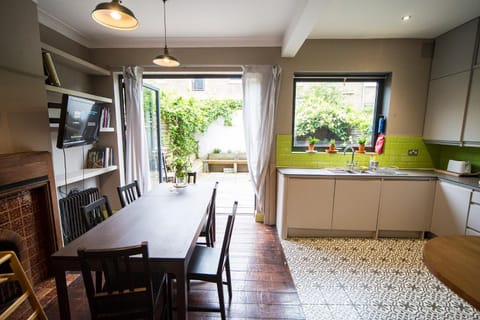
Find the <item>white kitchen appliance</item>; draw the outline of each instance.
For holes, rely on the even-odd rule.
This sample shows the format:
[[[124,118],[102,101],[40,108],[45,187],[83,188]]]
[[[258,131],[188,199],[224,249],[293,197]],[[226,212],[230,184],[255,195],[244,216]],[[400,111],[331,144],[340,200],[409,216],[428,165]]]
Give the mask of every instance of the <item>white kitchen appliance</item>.
[[[447,170],[451,172],[462,174],[467,174],[471,173],[471,165],[469,161],[465,161],[449,160]]]

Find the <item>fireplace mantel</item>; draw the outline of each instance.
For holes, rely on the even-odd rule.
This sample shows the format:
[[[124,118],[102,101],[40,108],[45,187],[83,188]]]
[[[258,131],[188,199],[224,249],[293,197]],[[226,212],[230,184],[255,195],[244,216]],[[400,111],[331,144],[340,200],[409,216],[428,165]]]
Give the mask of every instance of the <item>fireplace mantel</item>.
[[[8,154],[0,154],[0,197],[4,197],[16,192],[20,192],[42,186],[46,186],[46,195],[49,205],[49,224],[52,231],[51,239],[56,246],[55,251],[62,247],[62,241],[60,224],[58,210],[56,189],[51,154],[46,152],[28,152]]]

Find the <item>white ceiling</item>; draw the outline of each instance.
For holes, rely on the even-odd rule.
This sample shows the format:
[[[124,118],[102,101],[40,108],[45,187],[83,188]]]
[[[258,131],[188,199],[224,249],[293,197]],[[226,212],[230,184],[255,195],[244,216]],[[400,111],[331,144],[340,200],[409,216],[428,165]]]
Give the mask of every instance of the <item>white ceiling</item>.
[[[343,39],[366,38],[433,38],[455,27],[480,15],[480,0],[170,0],[166,2],[167,10],[167,39],[169,47],[214,47],[227,46],[282,47],[282,56],[291,57],[295,55],[306,39],[317,39],[334,38]],[[123,0],[122,4],[134,12],[140,24],[138,29],[131,31],[110,30],[95,23],[90,17],[90,13],[98,3],[111,0],[37,0],[39,11],[39,22],[88,47],[95,48],[118,47],[163,47],[163,21],[162,0]],[[403,22],[400,17],[407,14],[413,16],[409,22]]]

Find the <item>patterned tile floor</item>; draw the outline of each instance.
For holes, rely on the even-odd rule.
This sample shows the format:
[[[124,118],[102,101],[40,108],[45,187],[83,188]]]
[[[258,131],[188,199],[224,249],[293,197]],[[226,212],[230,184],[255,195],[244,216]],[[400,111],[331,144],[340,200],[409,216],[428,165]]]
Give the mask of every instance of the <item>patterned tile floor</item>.
[[[307,320],[338,319],[347,320],[364,319],[383,319],[387,320],[404,319],[480,319],[480,313],[437,280],[422,263],[422,251],[425,241],[415,240],[383,239],[378,240],[364,239],[321,238],[292,238],[281,241]]]

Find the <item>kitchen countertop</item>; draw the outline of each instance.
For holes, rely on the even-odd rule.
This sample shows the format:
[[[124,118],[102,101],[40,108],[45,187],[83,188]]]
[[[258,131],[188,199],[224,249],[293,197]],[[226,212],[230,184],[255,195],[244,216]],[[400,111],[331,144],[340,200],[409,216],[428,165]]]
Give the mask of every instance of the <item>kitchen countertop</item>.
[[[433,171],[433,170],[400,169],[390,170],[394,172],[385,172],[382,168],[377,172],[370,171],[367,173],[359,173],[339,172],[335,170],[337,169],[341,170],[345,168],[277,168],[278,172],[287,176],[303,176],[312,177],[316,176],[321,177],[350,178],[375,179],[401,179],[403,180],[424,178],[438,179],[443,180],[457,184],[461,186],[468,187],[480,191],[479,177],[459,177]]]

